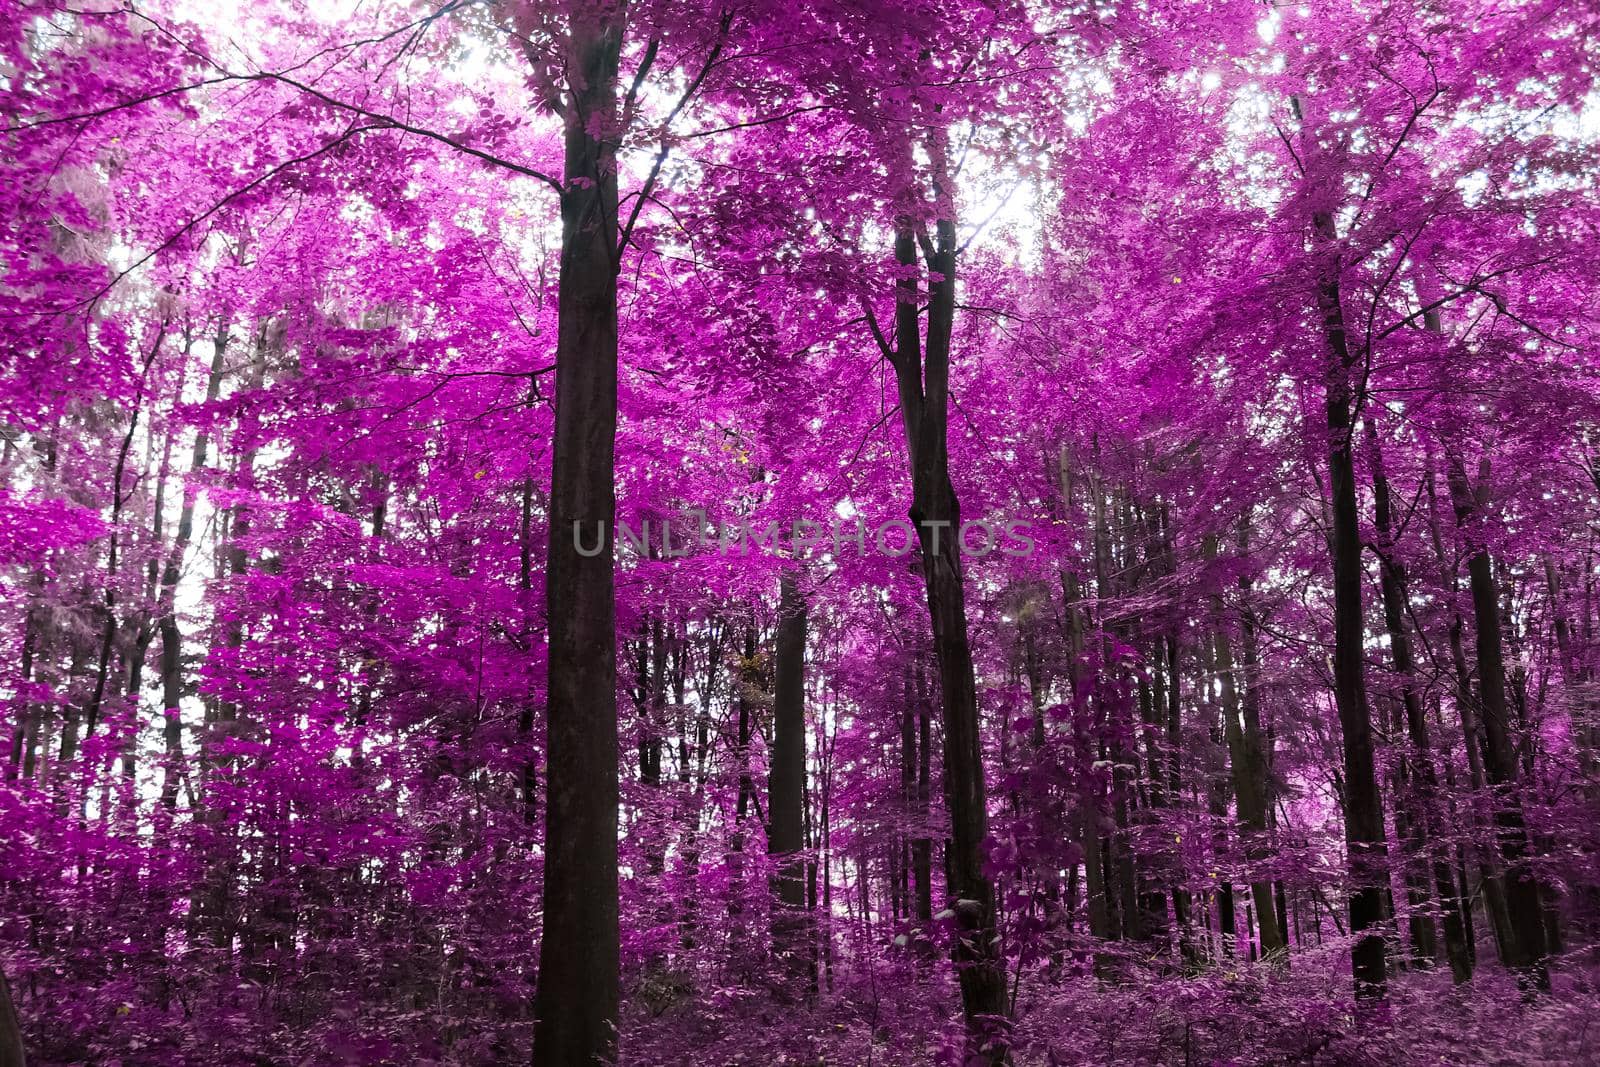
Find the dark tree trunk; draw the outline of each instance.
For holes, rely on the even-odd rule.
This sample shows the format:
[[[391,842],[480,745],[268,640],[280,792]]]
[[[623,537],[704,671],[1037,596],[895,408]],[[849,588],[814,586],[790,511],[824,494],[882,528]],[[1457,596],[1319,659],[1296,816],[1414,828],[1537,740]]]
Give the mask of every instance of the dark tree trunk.
[[[777,906],[773,920],[774,949],[798,967],[810,961],[802,946],[805,922],[804,833],[805,754],[805,649],[807,637],[807,608],[794,576],[786,572],[781,580],[779,617],[775,642],[774,724],[769,776],[768,827],[768,850],[777,863],[774,884]]]
[[[87,741],[95,733],[110,681],[112,655],[119,629],[117,620],[118,600],[116,593],[123,533],[121,523],[123,508],[132,490],[124,492],[129,455],[142,410],[145,385],[151,365],[163,346],[168,330],[168,321],[162,320],[150,352],[145,360],[128,428],[123,438],[112,473],[112,492],[106,575],[101,613],[103,625],[94,684],[86,704],[83,723],[83,740]],[[71,730],[64,729],[61,748],[62,773],[68,773],[79,743],[75,723]],[[60,801],[64,805],[69,802],[65,790]],[[87,796],[79,796],[80,809],[86,802]],[[84,789],[89,780],[85,776]]]
[[[1311,211],[1311,236],[1320,260],[1314,295],[1326,352],[1323,361],[1326,440],[1323,446],[1329,473],[1330,529],[1328,533],[1334,613],[1334,696],[1342,733],[1345,830],[1350,875],[1349,908],[1355,993],[1359,1000],[1382,999],[1386,994],[1387,966],[1385,942],[1379,930],[1383,915],[1383,887],[1387,884],[1385,827],[1374,757],[1373,738],[1364,667],[1362,573],[1362,548],[1354,464],[1353,419],[1360,400],[1353,385],[1358,361],[1350,346],[1343,309],[1341,247],[1333,214],[1325,207]],[[1337,188],[1338,168],[1328,166],[1313,132],[1305,131],[1304,166],[1309,177]],[[1294,115],[1304,123],[1299,97],[1291,100]]]
[[[5,975],[0,971],[0,1067],[25,1067],[26,1059],[19,1021]]]
[[[1164,693],[1166,698],[1164,732],[1167,748],[1166,771],[1166,792],[1173,807],[1183,804],[1182,751],[1182,699],[1179,638],[1175,624],[1166,634],[1162,642],[1165,677]],[[1200,967],[1201,959],[1192,928],[1192,900],[1189,888],[1176,884],[1172,890],[1174,920],[1178,927],[1180,950],[1186,966],[1192,969]],[[1170,527],[1163,521],[1163,541],[1168,559],[1168,574],[1176,564],[1171,547]],[[1178,877],[1182,877],[1181,861]],[[1152,771],[1154,777],[1161,771]]]
[[[902,815],[907,827],[918,818],[916,804],[917,758],[917,698],[914,686],[912,666],[908,661],[904,668],[902,682],[902,705],[900,711],[900,799],[902,806]],[[904,916],[909,917],[912,912],[911,898],[912,862],[910,838],[903,828],[896,836],[897,861],[899,868],[899,889]]]
[[[1426,868],[1417,873],[1424,887],[1430,874],[1441,905],[1446,953],[1456,984],[1470,980],[1473,965],[1459,896],[1447,854],[1433,845],[1445,832],[1439,797],[1439,787],[1428,722],[1417,684],[1410,634],[1405,625],[1408,597],[1406,568],[1395,552],[1391,496],[1374,424],[1369,419],[1365,425],[1371,461],[1375,512],[1375,528],[1380,545],[1380,585],[1394,671],[1399,683],[1407,731],[1411,744],[1410,781],[1415,794],[1415,811],[1411,821],[1418,830],[1416,843],[1425,854],[1415,859]],[[1426,942],[1431,933],[1432,919],[1423,918],[1424,928],[1414,931],[1414,941]]]
[[[1234,898],[1234,886],[1229,879],[1225,878],[1218,886],[1218,900],[1219,929],[1224,957],[1231,959],[1236,951],[1237,932],[1236,923],[1236,908]]]
[[[1199,776],[1205,787],[1207,808],[1212,824],[1211,847],[1217,861],[1224,860],[1230,848],[1227,827],[1228,799],[1231,794],[1231,777],[1220,764],[1226,745],[1226,731],[1222,718],[1224,713],[1214,691],[1216,673],[1214,644],[1209,633],[1202,633],[1196,645],[1195,660],[1196,682],[1193,688],[1199,707],[1201,719],[1206,722],[1211,744],[1205,751],[1206,761]],[[1235,923],[1234,888],[1229,874],[1223,872],[1216,890],[1218,905],[1218,927],[1221,954],[1231,960],[1235,952]],[[1208,939],[1212,929],[1209,902],[1206,914]]]
[[[1484,741],[1483,764],[1494,794],[1494,818],[1505,875],[1505,897],[1510,925],[1507,963],[1524,981],[1541,990],[1549,990],[1546,941],[1539,885],[1532,869],[1528,836],[1517,788],[1519,763],[1508,713],[1497,585],[1489,552],[1471,526],[1481,507],[1460,458],[1452,455],[1448,459],[1448,480],[1459,529],[1463,537],[1473,606]]]
[[[991,1063],[1009,1059],[1005,1034],[1006,980],[997,944],[993,887],[982,869],[981,846],[987,834],[987,806],[973,662],[968,636],[958,532],[960,528],[959,504],[949,476],[947,436],[951,334],[955,307],[957,247],[952,192],[947,186],[942,144],[934,144],[937,211],[934,235],[925,241],[928,304],[925,346],[915,273],[918,236],[911,216],[896,219],[895,258],[908,271],[896,286],[895,345],[888,353],[895,369],[910,458],[912,482],[910,517],[918,538],[943,703],[945,791],[950,821],[949,886],[959,934],[955,954],[966,1019],[976,1047]]]
[[[1222,597],[1218,591],[1212,595],[1211,605],[1216,624],[1214,643],[1217,672],[1220,680],[1224,731],[1229,751],[1236,805],[1247,858],[1253,863],[1263,862],[1268,852],[1269,809],[1270,801],[1266,756],[1260,736],[1259,721],[1246,723],[1241,710],[1229,628],[1223,613]],[[1270,879],[1253,873],[1250,886],[1263,954],[1283,952],[1287,947],[1272,898]],[[1214,560],[1216,554],[1216,538],[1206,538],[1205,554]],[[1254,679],[1248,675],[1244,680],[1245,688],[1253,690]]]
[[[735,827],[731,843],[732,851],[743,851],[744,839],[743,823],[748,816],[755,796],[754,780],[750,770],[750,746],[753,734],[753,725],[751,711],[751,691],[756,686],[755,669],[757,636],[754,624],[747,624],[744,631],[742,649],[735,681],[737,717],[737,733],[738,793],[735,812]]]
[[[548,636],[546,828],[542,928],[533,1059],[536,1064],[586,1065],[615,1059],[618,1000],[619,923],[617,887],[618,759],[614,581],[614,457],[617,403],[617,179],[612,129],[622,25],[619,7],[583,4],[572,13],[567,53],[571,90],[565,102],[565,164],[561,208],[563,228],[558,295],[555,419],[546,592]],[[586,546],[601,545],[594,553],[579,552],[579,531]]]
[[[1181,684],[1178,673],[1179,641],[1175,619],[1153,639],[1150,653],[1152,672],[1150,707],[1147,713],[1147,760],[1146,777],[1152,805],[1157,808],[1182,805],[1182,760]],[[1146,530],[1147,569],[1156,581],[1172,580],[1177,564],[1171,541],[1170,517],[1165,503],[1154,503],[1136,513]],[[1184,870],[1180,849],[1175,857],[1170,894],[1173,919],[1184,966],[1191,971],[1197,968],[1201,960],[1192,936],[1189,891],[1183,886]]]
[[[1592,668],[1585,662],[1566,601],[1563,572],[1547,555],[1543,565],[1564,689],[1568,692],[1570,725],[1585,791],[1593,796],[1600,781],[1600,726],[1594,706],[1596,699]]]
[[[1348,346],[1337,259],[1327,264],[1317,295],[1328,352],[1325,372],[1326,446],[1333,524],[1329,536],[1334,598],[1334,694],[1342,731],[1346,834],[1351,880],[1349,903],[1350,927],[1357,939],[1351,954],[1357,998],[1381,999],[1386,993],[1386,945],[1378,928],[1382,919],[1386,843],[1382,804],[1376,776],[1371,722],[1364,673],[1361,542],[1353,454],[1353,375],[1356,363]],[[1319,213],[1314,223],[1328,256],[1332,256],[1333,220]]]
[[[30,780],[33,772],[33,752],[37,731],[37,713],[34,700],[24,699],[16,702],[17,716],[14,724],[10,759],[6,775],[7,781],[15,780],[20,772]],[[44,577],[42,570],[34,572],[29,599],[23,615],[23,635],[20,658],[20,677],[25,683],[34,681],[36,660],[47,645],[41,638],[42,620],[43,613],[37,605],[43,591]]]
[[[931,800],[931,726],[930,703],[920,662],[915,671],[915,686],[917,729],[917,759],[915,803],[918,832],[912,843],[912,860],[915,895],[915,917],[920,925],[921,937],[925,939],[931,935],[929,928],[932,918],[932,842],[927,830]]]
[[[530,473],[522,482],[519,530],[519,571],[518,586],[522,616],[521,635],[524,649],[532,649],[536,625],[533,600],[533,520],[534,480]],[[528,824],[537,823],[537,754],[532,750],[536,710],[534,671],[528,670],[525,684],[526,688],[521,705],[518,726],[519,743],[528,750],[523,762],[520,787],[524,821]],[[532,387],[530,382],[529,398],[525,406],[532,407]]]
[[[1461,724],[1470,785],[1473,793],[1481,793],[1486,787],[1477,710],[1477,699],[1472,690],[1471,676],[1465,655],[1462,636],[1464,623],[1454,607],[1457,576],[1445,552],[1434,473],[1435,461],[1430,449],[1427,453],[1424,486],[1429,503],[1430,538],[1443,583],[1452,593],[1448,641],[1455,686],[1455,703]],[[1470,902],[1473,898],[1466,873],[1466,854],[1471,851],[1476,857],[1485,915],[1489,919],[1499,958],[1506,963],[1512,935],[1497,851],[1484,852],[1480,847],[1460,845],[1462,869],[1458,873],[1460,899]],[[1468,942],[1475,955],[1474,923],[1470,903],[1462,909]],[[1471,804],[1458,809],[1469,824],[1476,824]],[[1453,765],[1445,761],[1451,797],[1455,790]]]
[[[660,616],[653,616],[648,621],[646,645],[648,650],[649,670],[646,711],[641,731],[641,758],[642,780],[647,786],[658,787],[663,783],[663,746],[665,742],[667,681],[666,674],[668,655],[665,626]],[[665,858],[653,853],[649,860],[652,873],[659,873]]]

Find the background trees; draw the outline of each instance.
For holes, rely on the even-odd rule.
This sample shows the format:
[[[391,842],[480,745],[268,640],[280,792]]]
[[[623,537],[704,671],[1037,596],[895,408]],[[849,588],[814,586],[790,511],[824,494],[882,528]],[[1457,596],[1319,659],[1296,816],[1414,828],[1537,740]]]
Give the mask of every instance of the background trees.
[[[0,963],[36,1062],[589,1062],[1275,1061],[1584,1060],[1596,909],[1600,448],[1595,359],[1593,12],[1559,2],[1394,11],[1213,5],[767,5],[369,5],[336,19],[288,4],[238,11],[29,3],[5,7],[0,562],[4,569]]]

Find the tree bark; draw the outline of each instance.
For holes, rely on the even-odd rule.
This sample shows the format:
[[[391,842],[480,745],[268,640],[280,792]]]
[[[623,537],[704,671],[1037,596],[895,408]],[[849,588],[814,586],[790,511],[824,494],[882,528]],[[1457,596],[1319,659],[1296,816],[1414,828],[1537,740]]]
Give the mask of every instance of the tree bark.
[[[929,938],[932,915],[932,841],[927,831],[931,798],[931,726],[930,703],[922,667],[919,662],[915,672],[915,692],[917,727],[917,761],[915,795],[915,810],[919,830],[912,843],[912,873],[915,895],[914,914],[920,926],[919,940]]]
[[[185,485],[177,528],[161,574],[158,629],[161,640],[160,668],[163,697],[164,735],[167,762],[163,774],[160,802],[170,810],[175,808],[179,781],[183,774],[181,699],[183,695],[182,638],[176,613],[176,591],[186,551],[192,539],[196,494],[194,486]],[[230,325],[228,312],[224,312],[220,326],[213,340],[213,354],[207,381],[206,399],[209,404],[218,398],[223,377]],[[196,433],[190,467],[191,476],[198,475],[206,467],[209,442],[209,433],[202,428]]]
[[[775,643],[774,724],[769,781],[768,824],[768,851],[777,864],[774,885],[777,907],[773,919],[774,950],[797,967],[809,961],[802,951],[805,920],[804,841],[805,741],[804,673],[807,632],[807,608],[794,575],[786,572],[781,579],[779,617]]]
[[[1375,513],[1375,530],[1380,543],[1380,585],[1394,671],[1401,689],[1401,701],[1412,751],[1408,763],[1417,812],[1412,816],[1420,831],[1418,845],[1433,856],[1418,858],[1430,871],[1441,906],[1446,954],[1456,984],[1470,980],[1473,964],[1455,880],[1447,855],[1430,844],[1446,830],[1440,807],[1439,786],[1428,722],[1416,678],[1414,654],[1405,621],[1409,596],[1406,568],[1397,554],[1393,531],[1392,500],[1375,426],[1370,419],[1366,420],[1366,434],[1371,463]],[[1425,886],[1428,875],[1425,870],[1420,877]]]
[[[1524,982],[1543,991],[1550,988],[1546,957],[1546,941],[1539,886],[1531,865],[1528,835],[1517,787],[1519,774],[1516,747],[1509,722],[1497,586],[1490,553],[1470,526],[1482,507],[1458,455],[1449,455],[1447,477],[1459,529],[1463,537],[1474,613],[1477,660],[1484,739],[1484,766],[1493,795],[1494,820],[1504,865],[1506,902],[1510,924],[1507,963]]]
[[[1246,857],[1254,864],[1266,859],[1269,824],[1269,795],[1266,757],[1262,746],[1258,722],[1250,730],[1242,717],[1231,642],[1220,592],[1213,592],[1210,603],[1216,623],[1214,642],[1217,671],[1221,685],[1222,709],[1237,809]],[[1252,871],[1250,886],[1263,955],[1284,952],[1287,946],[1277,919],[1270,880]],[[1213,560],[1216,555],[1216,539],[1212,537],[1206,539],[1205,554]],[[1245,686],[1253,686],[1253,679],[1245,678]]]
[[[1352,969],[1358,999],[1382,999],[1386,992],[1386,946],[1380,931],[1386,843],[1381,796],[1376,777],[1372,730],[1364,672],[1361,542],[1353,454],[1353,376],[1355,361],[1348,345],[1337,259],[1333,247],[1334,223],[1330,216],[1318,212],[1313,221],[1325,253],[1331,258],[1316,291],[1328,353],[1325,363],[1326,452],[1333,523],[1329,538],[1334,600],[1334,697],[1341,725],[1346,803],[1346,839],[1351,880],[1349,903],[1350,929],[1357,939],[1352,951]]]
[[[1436,485],[1434,457],[1430,448],[1425,455],[1424,487],[1429,503],[1429,532],[1443,587],[1449,589],[1451,606],[1448,639],[1452,669],[1456,683],[1454,698],[1461,725],[1470,786],[1474,794],[1481,794],[1486,787],[1476,701],[1462,641],[1464,623],[1455,605],[1457,575],[1445,551]],[[1485,913],[1490,922],[1499,958],[1506,963],[1512,936],[1497,851],[1485,852],[1477,846],[1464,844],[1460,847],[1462,868],[1458,873],[1462,900],[1472,901],[1465,868],[1466,854],[1470,850],[1476,857]],[[1475,950],[1471,903],[1463,909],[1463,918],[1468,930],[1468,944]],[[1475,828],[1477,821],[1472,804],[1458,809],[1466,813],[1468,823]],[[1454,770],[1446,760],[1447,784],[1454,796]]]
[[[20,1025],[7,980],[3,972],[0,972],[0,1067],[26,1067],[26,1058]]]
[[[542,934],[535,1008],[534,1063],[586,1065],[615,1059],[618,1000],[619,926],[617,886],[618,759],[614,579],[614,457],[617,408],[617,181],[613,125],[623,21],[619,5],[580,4],[572,11],[567,52],[570,91],[565,102],[565,153],[558,307],[555,415],[546,592],[548,635],[546,826]],[[601,542],[592,556],[579,551],[578,531]]]
[[[973,662],[968,636],[959,542],[960,506],[949,476],[947,434],[951,338],[955,306],[957,246],[952,193],[943,161],[943,144],[934,136],[936,218],[932,239],[925,239],[928,306],[924,347],[916,275],[917,232],[910,214],[896,218],[895,255],[906,274],[896,284],[895,344],[892,353],[907,439],[912,479],[911,519],[919,544],[943,702],[945,793],[951,828],[948,863],[958,933],[955,955],[965,1014],[974,1050],[993,1064],[1009,1060],[1005,1030],[1006,980],[997,944],[993,888],[982,868],[981,846],[987,834],[987,806]]]

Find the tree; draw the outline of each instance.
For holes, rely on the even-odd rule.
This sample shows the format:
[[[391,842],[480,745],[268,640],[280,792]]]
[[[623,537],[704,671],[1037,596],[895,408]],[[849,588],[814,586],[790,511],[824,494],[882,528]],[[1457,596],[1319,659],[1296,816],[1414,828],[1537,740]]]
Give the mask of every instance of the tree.
[[[548,630],[546,835],[535,1062],[586,1064],[614,1058],[618,991],[616,639],[613,566],[615,503],[613,460],[617,412],[617,272],[619,251],[616,147],[607,130],[616,120],[616,81],[624,27],[620,10],[607,5],[579,5],[571,16],[566,58],[570,87],[564,106],[565,141],[556,367],[556,412],[545,594]],[[580,552],[579,535],[596,529],[600,551]]]
[[[334,14],[287,0],[248,7],[32,3],[0,8],[0,288],[0,737],[0,1057],[40,1063],[387,1062],[1446,1062],[1469,1046],[1495,1062],[1586,1062],[1592,962],[1571,948],[1599,929],[1600,483],[1593,43],[1600,15],[1583,4],[1266,8],[1247,3],[857,4],[368,3]]]

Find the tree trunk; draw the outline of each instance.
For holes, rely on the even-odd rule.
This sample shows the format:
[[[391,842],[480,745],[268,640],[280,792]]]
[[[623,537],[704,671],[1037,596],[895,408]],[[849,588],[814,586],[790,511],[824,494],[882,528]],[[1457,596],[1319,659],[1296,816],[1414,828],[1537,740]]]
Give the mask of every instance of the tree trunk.
[[[1168,630],[1163,641],[1166,683],[1165,735],[1168,748],[1166,790],[1172,806],[1182,806],[1182,729],[1181,710],[1182,702],[1179,637],[1175,626]],[[1192,900],[1189,888],[1176,884],[1172,890],[1174,919],[1179,929],[1180,950],[1186,966],[1191,969],[1198,969],[1201,960],[1192,929]],[[1182,852],[1180,848],[1177,878],[1183,878]],[[1169,561],[1172,557],[1170,539],[1166,539]]]
[[[25,1067],[26,1059],[20,1025],[7,981],[3,972],[0,972],[0,1067]]]
[[[931,799],[931,726],[930,703],[922,667],[919,662],[915,672],[917,731],[917,760],[915,804],[918,832],[912,843],[912,860],[915,895],[914,914],[919,924],[919,940],[924,941],[931,936],[932,904],[932,842],[927,829]]]
[[[1268,856],[1267,835],[1269,828],[1269,798],[1266,757],[1262,747],[1258,722],[1249,730],[1242,717],[1231,642],[1220,592],[1213,592],[1211,606],[1216,625],[1214,641],[1217,671],[1221,685],[1222,709],[1236,803],[1246,855],[1253,865],[1262,862]],[[1252,871],[1250,886],[1263,955],[1284,952],[1287,946],[1278,923],[1269,879]],[[1207,537],[1205,544],[1206,557],[1216,559],[1216,538]],[[1253,679],[1245,678],[1245,686],[1253,687]]]
[[[779,618],[775,642],[774,725],[769,778],[768,825],[768,851],[777,864],[774,885],[777,905],[772,924],[775,953],[787,957],[797,971],[810,960],[803,950],[805,915],[804,847],[805,735],[804,679],[807,632],[807,608],[794,575],[786,572],[781,579]]]
[[[546,828],[542,936],[536,997],[534,1063],[586,1065],[615,1059],[618,1000],[619,926],[617,886],[618,759],[614,581],[614,458],[617,405],[617,179],[612,129],[623,18],[616,6],[582,4],[573,9],[567,51],[571,89],[565,104],[565,161],[561,208],[563,229],[558,294],[555,419],[546,592],[548,635]],[[579,551],[579,531],[601,545],[593,554]]]
[[[1355,362],[1347,342],[1337,259],[1327,265],[1316,294],[1328,351],[1324,380],[1327,440],[1326,444],[1333,526],[1329,536],[1334,598],[1334,694],[1342,731],[1346,810],[1346,838],[1351,879],[1349,903],[1350,927],[1357,940],[1351,953],[1356,995],[1361,999],[1381,999],[1386,994],[1386,945],[1378,927],[1381,922],[1386,844],[1381,795],[1376,778],[1372,730],[1364,674],[1361,542],[1353,457],[1352,380]],[[1314,222],[1327,254],[1332,256],[1333,220],[1320,212]]]
[[[192,539],[196,492],[193,486],[185,485],[177,528],[161,574],[158,629],[161,640],[160,668],[163,697],[164,735],[167,762],[163,775],[161,803],[170,810],[175,808],[179,781],[183,775],[181,699],[183,694],[182,655],[182,636],[178,625],[176,609],[176,591],[186,551]],[[207,380],[206,399],[209,404],[218,398],[224,373],[230,324],[229,313],[224,312],[220,326],[213,340],[213,355]],[[196,433],[190,467],[191,476],[198,475],[206,467],[209,441],[209,433],[202,428]]]
[[[1474,614],[1477,660],[1484,739],[1484,767],[1493,793],[1494,817],[1505,874],[1505,894],[1511,933],[1507,962],[1523,981],[1541,990],[1549,990],[1545,934],[1539,887],[1531,865],[1528,837],[1517,786],[1518,758],[1508,716],[1497,585],[1490,554],[1469,526],[1481,508],[1459,456],[1449,455],[1447,476],[1459,530],[1463,536]]]
[[[974,1048],[991,1063],[1007,1062],[1008,1046],[1004,1028],[1006,980],[997,944],[993,887],[982,869],[981,846],[987,834],[987,806],[973,662],[968,636],[959,542],[960,516],[957,497],[949,477],[947,439],[950,351],[955,303],[956,237],[952,190],[948,189],[942,142],[934,136],[936,214],[935,235],[927,242],[928,300],[925,349],[915,273],[917,237],[909,214],[896,219],[895,254],[906,275],[896,285],[895,347],[892,353],[907,439],[912,479],[910,518],[918,538],[943,702],[945,790],[950,821],[949,884],[958,930],[955,954],[965,1015]]]
[[[1454,698],[1461,725],[1470,784],[1473,794],[1481,794],[1486,787],[1477,710],[1477,699],[1472,691],[1471,678],[1463,647],[1462,635],[1464,623],[1454,605],[1457,584],[1455,571],[1445,553],[1434,472],[1434,458],[1430,449],[1425,456],[1426,469],[1424,486],[1429,503],[1429,523],[1430,537],[1444,586],[1449,589],[1451,606],[1448,639],[1452,668],[1456,684]],[[1462,845],[1462,869],[1458,874],[1462,900],[1470,902],[1474,895],[1467,890],[1468,880],[1465,870],[1465,853],[1471,851],[1476,856],[1485,914],[1489,920],[1499,957],[1503,963],[1508,962],[1512,935],[1497,851],[1485,852],[1475,845]],[[1471,903],[1463,909],[1463,918],[1468,930],[1468,942],[1475,952]],[[1468,824],[1476,828],[1477,820],[1469,803],[1465,808]],[[1454,792],[1453,767],[1447,760],[1445,764],[1452,796]]]
[[[1410,779],[1415,795],[1417,842],[1423,852],[1432,852],[1431,860],[1422,855],[1417,858],[1430,871],[1441,905],[1446,953],[1456,984],[1470,980],[1473,964],[1455,879],[1446,854],[1431,843],[1444,835],[1445,827],[1440,806],[1438,780],[1427,717],[1417,685],[1414,656],[1405,620],[1408,600],[1407,573],[1396,552],[1393,531],[1392,501],[1375,426],[1369,418],[1366,423],[1367,442],[1371,459],[1376,531],[1380,546],[1380,585],[1394,671],[1400,686],[1407,733],[1411,744]],[[1428,872],[1419,872],[1421,884],[1426,885]]]

